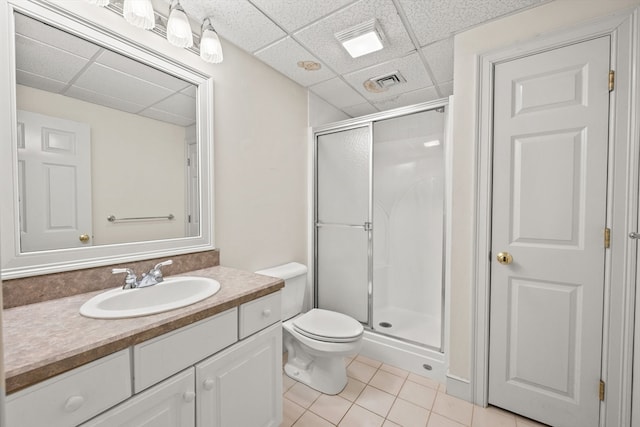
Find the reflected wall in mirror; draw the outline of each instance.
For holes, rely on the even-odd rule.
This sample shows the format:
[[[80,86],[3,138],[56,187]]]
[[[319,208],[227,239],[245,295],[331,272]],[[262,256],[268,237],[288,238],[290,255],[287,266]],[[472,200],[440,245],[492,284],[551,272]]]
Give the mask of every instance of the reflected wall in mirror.
[[[11,82],[0,91],[0,109],[7,112],[12,121],[2,134],[0,157],[2,200],[2,278],[11,278],[130,260],[213,248],[211,220],[199,221],[210,217],[211,207],[211,133],[207,118],[212,116],[212,81],[207,75],[151,51],[104,28],[92,26],[54,5],[38,1],[0,0],[2,22],[15,31],[2,35],[1,55],[9,58],[6,71]]]
[[[190,222],[198,217],[190,211],[189,194],[196,195],[198,189],[188,185],[189,167],[198,159],[189,159],[188,144],[195,144],[196,87],[190,83],[17,12],[15,18],[16,74],[16,98],[18,130],[18,166],[19,170],[21,251],[25,252],[183,237],[198,234],[198,228]],[[146,218],[126,221],[119,218]]]

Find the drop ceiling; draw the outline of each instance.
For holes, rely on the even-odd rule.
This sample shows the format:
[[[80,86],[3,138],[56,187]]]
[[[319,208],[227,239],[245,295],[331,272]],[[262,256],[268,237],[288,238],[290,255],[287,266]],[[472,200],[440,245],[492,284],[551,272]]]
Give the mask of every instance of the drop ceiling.
[[[453,93],[453,35],[484,22],[534,6],[547,0],[250,0],[180,0],[187,13],[198,22],[209,16],[221,37],[243,49],[301,85],[348,115],[353,117],[449,96]],[[386,38],[384,49],[355,59],[351,58],[335,38],[336,33],[374,18],[378,20]],[[362,85],[367,79],[399,71],[407,81],[379,93],[368,92]],[[313,61],[322,64],[318,71],[308,71],[297,65],[299,61]]]

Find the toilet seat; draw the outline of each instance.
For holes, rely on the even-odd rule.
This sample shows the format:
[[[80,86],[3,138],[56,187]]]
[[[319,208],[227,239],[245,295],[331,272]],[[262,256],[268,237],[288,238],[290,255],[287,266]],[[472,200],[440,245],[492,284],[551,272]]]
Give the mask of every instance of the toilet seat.
[[[364,329],[361,323],[354,319],[341,313],[320,309],[313,309],[293,320],[293,329],[302,335],[315,340],[327,342],[353,342],[357,340],[362,336]]]

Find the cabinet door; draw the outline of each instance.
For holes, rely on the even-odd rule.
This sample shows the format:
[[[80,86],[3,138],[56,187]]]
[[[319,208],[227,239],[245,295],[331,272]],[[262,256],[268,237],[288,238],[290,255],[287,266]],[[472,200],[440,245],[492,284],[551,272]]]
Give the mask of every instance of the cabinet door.
[[[214,427],[245,426],[258,427],[279,426],[282,420],[282,327],[280,321],[274,325],[240,342],[234,346],[196,365],[197,415],[197,426],[202,427]]]
[[[82,425],[83,427],[195,427],[195,402],[194,379],[194,367],[187,370],[168,379],[145,391]]]

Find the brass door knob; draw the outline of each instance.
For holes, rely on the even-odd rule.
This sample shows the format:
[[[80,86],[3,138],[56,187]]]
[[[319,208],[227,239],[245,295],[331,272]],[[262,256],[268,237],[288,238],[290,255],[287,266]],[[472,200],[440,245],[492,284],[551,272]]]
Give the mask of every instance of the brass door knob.
[[[501,252],[497,254],[497,261],[500,263],[505,265],[513,263],[513,259],[512,255],[507,252]]]
[[[79,240],[83,243],[85,243],[89,242],[90,238],[90,236],[86,234],[83,234],[79,236]]]

